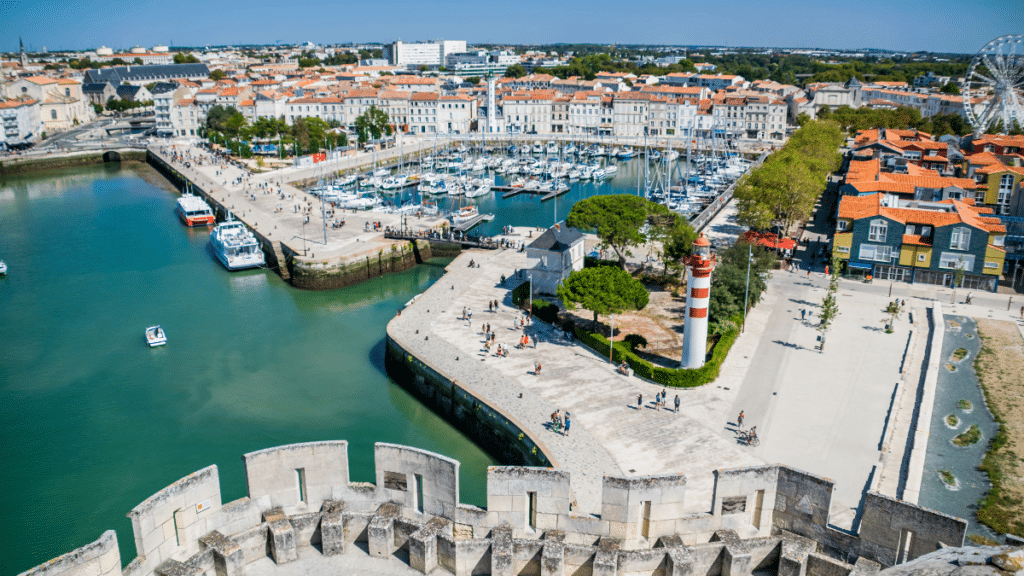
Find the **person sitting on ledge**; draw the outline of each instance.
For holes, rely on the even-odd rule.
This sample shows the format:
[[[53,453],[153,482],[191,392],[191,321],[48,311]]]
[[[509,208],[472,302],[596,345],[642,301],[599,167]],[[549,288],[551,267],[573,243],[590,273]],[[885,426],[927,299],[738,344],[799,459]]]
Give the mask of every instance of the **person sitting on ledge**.
[[[620,373],[624,375],[628,375],[628,367],[627,363],[624,361],[618,366],[617,371]]]

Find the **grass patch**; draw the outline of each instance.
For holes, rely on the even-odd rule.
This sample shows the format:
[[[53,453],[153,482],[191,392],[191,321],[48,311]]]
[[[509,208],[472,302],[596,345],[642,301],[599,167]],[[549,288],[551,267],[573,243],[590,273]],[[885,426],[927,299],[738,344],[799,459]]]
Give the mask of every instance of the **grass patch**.
[[[946,369],[951,372],[955,372],[957,369],[957,367],[951,363],[948,363],[944,365]]]
[[[948,470],[940,470],[939,473],[940,477],[944,483],[949,486],[956,486],[956,479],[954,475]]]
[[[951,414],[946,417],[946,422],[949,426],[954,428],[958,426],[959,422],[959,420],[956,416]]]
[[[958,322],[954,320],[950,320],[949,324],[951,328],[960,328],[961,326],[962,325]]]
[[[962,360],[967,356],[968,352],[967,348],[956,348],[952,354],[952,360],[958,362]]]
[[[964,399],[960,399],[958,403],[958,407],[963,410],[970,410],[974,407],[973,406],[971,402]]]
[[[1003,544],[991,538],[989,538],[983,535],[973,534],[967,536],[968,540],[969,540],[976,545],[981,546],[1002,546]]]
[[[974,334],[973,333],[970,333],[966,334],[966,336],[968,339],[972,339],[974,338]]]
[[[971,427],[966,431],[953,439],[953,444],[960,447],[970,446],[978,442],[981,436],[980,431],[977,425],[971,425]]]

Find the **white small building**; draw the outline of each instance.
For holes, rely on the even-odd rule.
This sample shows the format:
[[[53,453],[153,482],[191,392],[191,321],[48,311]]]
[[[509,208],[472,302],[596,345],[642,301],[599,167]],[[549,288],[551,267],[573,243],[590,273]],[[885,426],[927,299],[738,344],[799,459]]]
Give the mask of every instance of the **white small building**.
[[[532,281],[534,293],[549,294],[556,294],[558,285],[574,271],[582,270],[584,265],[584,235],[574,228],[568,227],[563,220],[551,227],[526,247],[527,258],[539,260],[534,267],[526,270],[526,274]]]

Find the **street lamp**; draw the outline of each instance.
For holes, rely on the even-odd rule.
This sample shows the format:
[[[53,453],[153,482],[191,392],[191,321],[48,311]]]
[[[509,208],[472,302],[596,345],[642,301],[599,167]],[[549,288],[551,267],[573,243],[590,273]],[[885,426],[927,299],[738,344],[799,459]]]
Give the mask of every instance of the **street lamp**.
[[[752,260],[752,245],[748,243],[748,265],[746,277],[745,298],[744,302],[743,317],[741,332],[745,332],[745,320],[747,312],[749,293],[749,287],[750,271]]]

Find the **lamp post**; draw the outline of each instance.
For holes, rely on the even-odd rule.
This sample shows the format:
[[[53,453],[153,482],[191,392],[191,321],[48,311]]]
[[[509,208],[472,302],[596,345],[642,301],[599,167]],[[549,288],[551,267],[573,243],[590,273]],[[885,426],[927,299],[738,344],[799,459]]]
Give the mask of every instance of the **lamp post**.
[[[752,260],[752,245],[748,243],[748,265],[746,277],[745,299],[744,302],[743,319],[741,328],[741,332],[745,332],[745,319],[747,312],[749,292],[749,287],[750,271]]]
[[[609,347],[609,363],[613,363],[614,341],[614,314],[610,314],[610,324]]]

